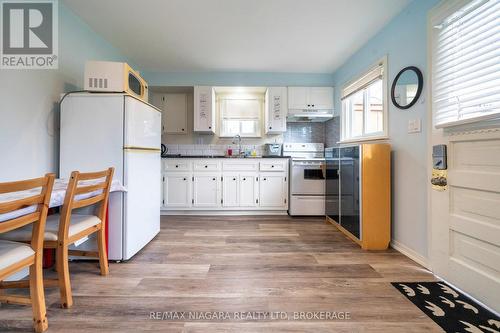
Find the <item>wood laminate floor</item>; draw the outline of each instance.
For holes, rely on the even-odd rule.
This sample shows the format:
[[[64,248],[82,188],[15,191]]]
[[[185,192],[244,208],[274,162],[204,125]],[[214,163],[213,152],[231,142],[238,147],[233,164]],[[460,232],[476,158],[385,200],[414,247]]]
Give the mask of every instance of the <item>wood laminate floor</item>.
[[[49,326],[50,332],[223,332],[441,332],[440,328],[392,286],[390,281],[432,281],[436,279],[428,271],[395,250],[368,252],[362,250],[321,218],[293,218],[286,216],[249,216],[227,217],[163,216],[160,234],[144,249],[128,262],[110,264],[110,276],[100,277],[96,262],[72,262],[70,267],[74,299],[74,306],[70,309],[60,309],[57,289],[46,289]],[[0,332],[31,332],[31,307],[3,304],[0,308]],[[173,312],[202,316],[216,311],[221,320],[193,319],[164,320],[150,319],[151,312],[161,312],[164,318]],[[293,320],[294,313],[317,313],[322,311],[332,316],[348,312],[350,320]],[[252,316],[246,319],[234,319],[234,312]],[[262,320],[263,313],[275,312],[275,318]],[[275,319],[287,313],[287,319]]]

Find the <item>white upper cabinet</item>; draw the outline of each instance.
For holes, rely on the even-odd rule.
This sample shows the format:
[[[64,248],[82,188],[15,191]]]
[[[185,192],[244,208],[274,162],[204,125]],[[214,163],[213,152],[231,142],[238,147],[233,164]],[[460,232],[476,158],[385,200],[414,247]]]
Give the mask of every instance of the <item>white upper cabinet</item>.
[[[269,87],[266,92],[265,105],[265,134],[277,134],[281,133],[286,132],[286,118],[288,109],[287,104],[288,99],[287,96],[287,87]]]
[[[311,108],[316,109],[326,110],[330,110],[334,108],[334,92],[333,87],[311,87],[309,90],[309,101]]]
[[[309,87],[288,87],[288,105],[289,109],[304,109],[308,108],[308,101]]]
[[[304,110],[308,109],[325,110],[332,110],[334,107],[334,92],[333,87],[288,87],[288,108],[291,109]]]
[[[188,113],[187,101],[188,95],[184,93],[154,93],[152,100],[152,104],[162,110],[162,133],[171,134],[186,134],[188,131],[187,125]]]
[[[215,93],[213,87],[209,86],[194,86],[194,132],[215,133]]]

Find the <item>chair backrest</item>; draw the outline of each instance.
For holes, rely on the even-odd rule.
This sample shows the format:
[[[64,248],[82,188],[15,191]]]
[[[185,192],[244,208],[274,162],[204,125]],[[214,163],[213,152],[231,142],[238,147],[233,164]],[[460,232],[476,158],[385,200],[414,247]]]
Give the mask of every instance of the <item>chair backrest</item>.
[[[114,172],[114,168],[111,167],[103,171],[87,173],[81,173],[75,170],[71,174],[62,209],[59,230],[59,239],[67,238],[68,234],[72,211],[75,209],[86,207],[91,205],[100,204],[97,215],[103,222],[106,216],[107,204]]]
[[[9,213],[35,205],[35,211],[24,215],[0,222],[0,233],[4,233],[29,224],[34,223],[32,235],[31,246],[36,253],[41,255],[41,251],[43,247],[45,224],[55,177],[54,174],[46,174],[44,177],[20,181],[0,183],[0,194],[13,193],[23,191],[30,191],[35,193],[28,193],[29,196],[11,201],[5,202],[0,202],[0,214],[5,214]]]

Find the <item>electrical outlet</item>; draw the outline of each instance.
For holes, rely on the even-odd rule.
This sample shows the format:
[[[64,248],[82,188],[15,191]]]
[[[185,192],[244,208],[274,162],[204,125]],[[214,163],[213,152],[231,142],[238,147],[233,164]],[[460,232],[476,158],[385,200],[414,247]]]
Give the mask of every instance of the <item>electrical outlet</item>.
[[[420,133],[421,131],[421,119],[419,118],[415,119],[412,119],[408,121],[408,133]]]

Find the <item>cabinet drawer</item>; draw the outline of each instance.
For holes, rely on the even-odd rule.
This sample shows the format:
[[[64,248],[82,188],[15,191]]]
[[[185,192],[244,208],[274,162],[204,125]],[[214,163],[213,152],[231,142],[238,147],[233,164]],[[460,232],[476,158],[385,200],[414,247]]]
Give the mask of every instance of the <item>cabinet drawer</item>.
[[[260,171],[285,171],[286,169],[286,165],[287,161],[266,161],[264,162],[260,162]]]
[[[223,170],[226,171],[258,171],[258,162],[254,161],[244,161],[239,163],[231,162],[223,162]]]
[[[192,168],[192,162],[187,160],[166,160],[164,163],[164,167],[165,171],[190,171]]]
[[[193,169],[196,171],[218,171],[220,170],[220,166],[219,162],[210,160],[211,161],[197,161],[193,163]]]

